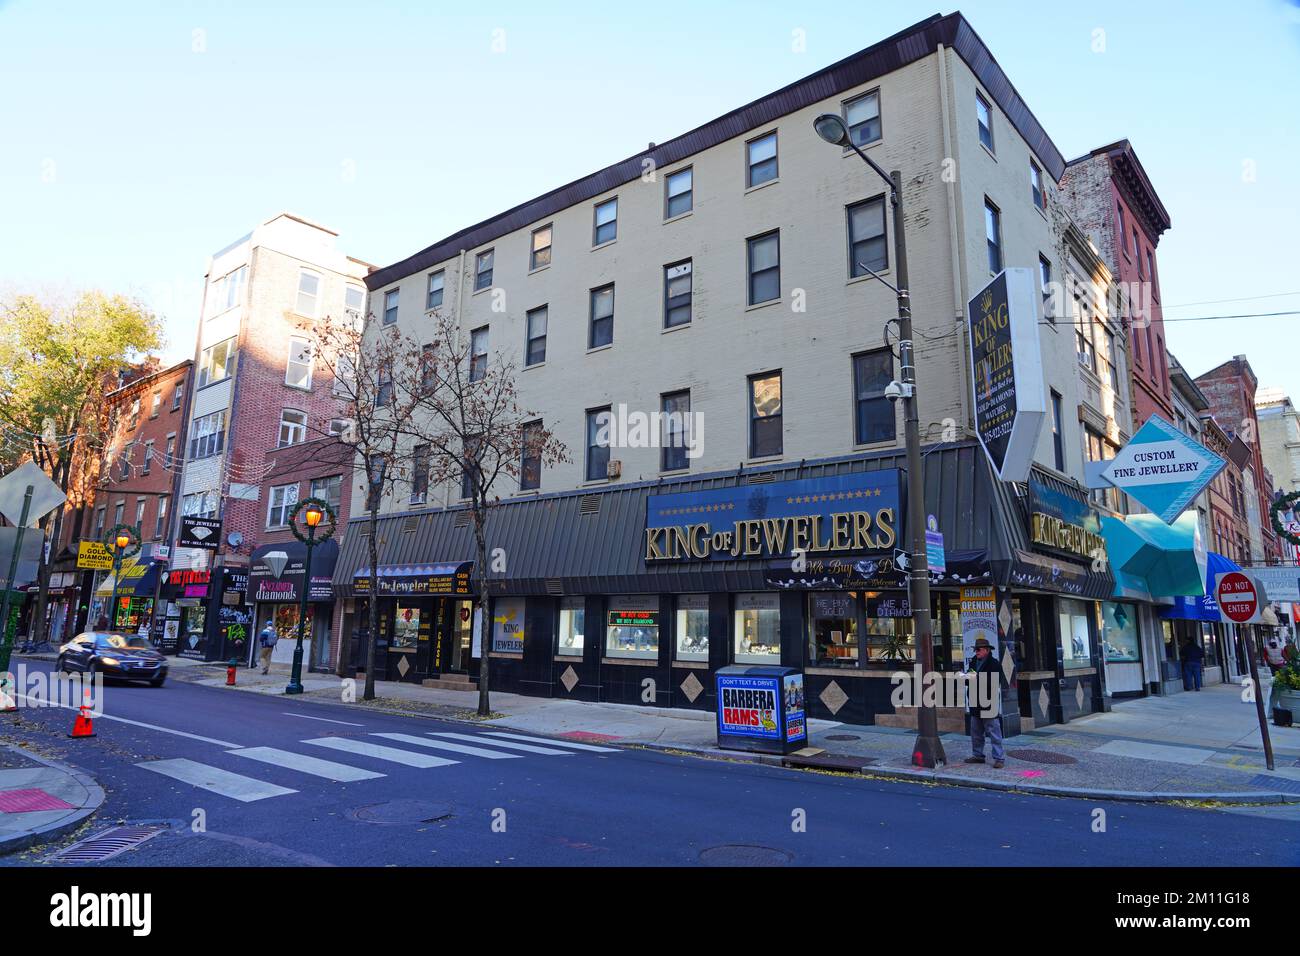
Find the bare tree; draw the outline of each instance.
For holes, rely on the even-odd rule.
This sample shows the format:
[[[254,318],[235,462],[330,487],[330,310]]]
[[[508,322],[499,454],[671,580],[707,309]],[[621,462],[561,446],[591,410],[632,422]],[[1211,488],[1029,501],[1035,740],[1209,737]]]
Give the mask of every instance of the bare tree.
[[[517,365],[501,355],[474,354],[472,336],[461,333],[455,320],[435,313],[434,343],[426,349],[424,367],[416,405],[423,419],[419,427],[420,440],[429,450],[420,465],[428,468],[427,479],[430,484],[459,483],[471,515],[476,550],[471,580],[483,606],[484,632],[480,658],[478,715],[490,714],[490,622],[486,619],[490,584],[489,571],[504,572],[508,555],[495,553],[490,566],[486,525],[489,512],[500,503],[498,489],[525,476],[534,488],[544,467],[569,460],[565,446],[544,426],[539,416],[520,406],[515,380]]]
[[[358,490],[364,494],[368,526],[369,572],[368,626],[363,700],[375,698],[375,652],[378,627],[378,518],[383,499],[397,495],[399,487],[409,484],[413,470],[415,449],[421,443],[420,424],[424,417],[415,413],[427,403],[427,350],[395,325],[375,327],[354,313],[338,317],[330,316],[300,325],[310,336],[313,363],[329,371],[334,392],[346,409],[348,428],[337,438],[361,476]],[[346,677],[345,655],[341,645],[337,673]]]

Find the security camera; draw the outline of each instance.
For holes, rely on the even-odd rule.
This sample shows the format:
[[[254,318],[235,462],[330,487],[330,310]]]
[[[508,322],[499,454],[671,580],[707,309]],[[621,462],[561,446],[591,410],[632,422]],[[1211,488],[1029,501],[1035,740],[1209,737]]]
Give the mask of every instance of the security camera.
[[[911,391],[911,387],[894,380],[889,383],[884,392],[884,396],[892,402],[896,402],[905,397],[910,397]]]

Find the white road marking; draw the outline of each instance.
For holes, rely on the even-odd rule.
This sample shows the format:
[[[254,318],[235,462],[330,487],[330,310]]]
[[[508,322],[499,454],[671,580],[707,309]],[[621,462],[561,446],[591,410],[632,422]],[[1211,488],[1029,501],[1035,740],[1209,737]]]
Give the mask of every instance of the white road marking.
[[[161,726],[101,713],[94,716],[95,720],[108,720],[171,734],[202,742],[211,743],[227,749],[238,749],[244,745],[202,736]],[[72,705],[56,704],[46,699],[21,694],[17,696],[37,702],[38,706],[56,706],[71,710],[78,710],[80,705]]]
[[[382,778],[385,774],[270,747],[257,747],[230,751],[230,753],[338,782],[352,782],[369,779]]]
[[[513,733],[488,731],[486,735],[522,741],[595,752],[620,752],[618,748],[608,747],[561,740],[532,737]]]
[[[438,749],[491,759],[519,759],[521,755],[517,754],[494,751],[446,741],[436,741],[411,735],[399,733],[374,733],[375,736],[429,748]]]
[[[364,724],[350,722],[326,718],[322,718],[308,715],[289,712],[283,712],[285,715],[297,717],[304,719],[310,719],[318,721],[327,722],[349,726],[358,727],[364,727]]]
[[[516,750],[545,755],[553,755],[574,756],[569,752],[556,749],[525,744],[494,740],[490,742],[495,746]],[[430,732],[428,736],[444,737],[476,743],[487,743],[482,736],[473,736],[464,734],[445,732]]]
[[[349,738],[328,737],[301,741],[305,743],[419,768],[429,768],[455,764],[460,762],[430,755],[387,747]]]
[[[251,802],[271,797],[296,793],[297,791],[279,786],[183,758],[177,758],[139,763],[135,765],[205,790],[243,802]]]

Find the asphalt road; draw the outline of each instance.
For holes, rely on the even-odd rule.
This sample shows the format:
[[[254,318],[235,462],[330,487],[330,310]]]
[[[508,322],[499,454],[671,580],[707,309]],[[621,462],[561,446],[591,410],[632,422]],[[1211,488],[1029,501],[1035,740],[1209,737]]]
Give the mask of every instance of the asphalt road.
[[[0,737],[92,772],[108,795],[86,836],[116,822],[167,821],[171,829],[102,866],[317,865],[690,865],[735,863],[793,865],[1106,865],[1110,866],[1295,865],[1300,862],[1300,827],[1293,814],[1227,813],[1201,809],[1059,799],[796,771],[611,745],[607,750],[582,749],[571,741],[539,742],[492,735],[497,728],[172,682],[162,688],[110,684],[93,739],[69,740],[72,711],[32,707],[0,718]],[[0,859],[0,865],[40,862],[51,850]],[[1097,808],[1105,811],[1105,832],[1095,831]]]

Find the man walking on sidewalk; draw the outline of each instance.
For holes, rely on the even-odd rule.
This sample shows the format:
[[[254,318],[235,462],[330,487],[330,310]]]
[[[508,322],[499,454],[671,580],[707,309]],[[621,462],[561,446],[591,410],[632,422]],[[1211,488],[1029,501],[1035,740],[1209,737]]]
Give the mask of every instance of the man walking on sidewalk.
[[[1002,769],[1005,759],[1000,711],[1002,687],[1005,679],[998,657],[992,653],[992,646],[986,638],[980,637],[974,641],[974,656],[967,663],[967,674],[975,675],[968,687],[968,703],[972,748],[973,754],[963,762],[983,764],[987,761],[984,754],[986,734],[991,742],[994,769]]]
[[[1184,689],[1200,691],[1202,687],[1202,669],[1204,657],[1204,652],[1190,636],[1185,638],[1185,642],[1181,648]]]
[[[273,650],[278,640],[278,636],[271,622],[269,620],[259,635],[260,656],[262,667],[262,674],[268,674]]]

